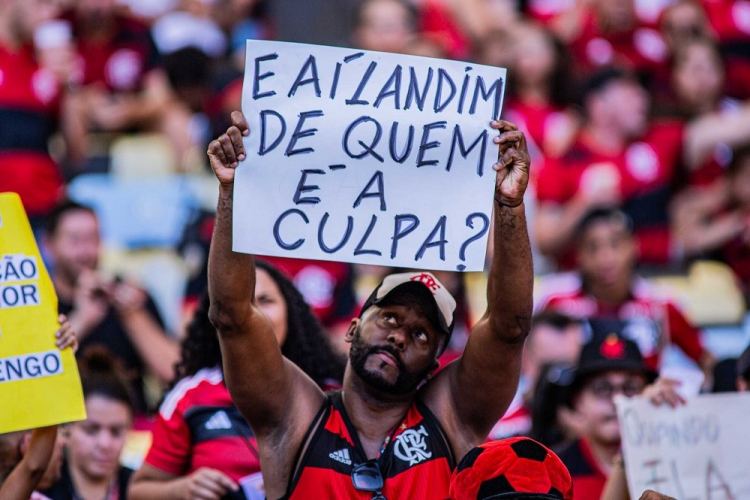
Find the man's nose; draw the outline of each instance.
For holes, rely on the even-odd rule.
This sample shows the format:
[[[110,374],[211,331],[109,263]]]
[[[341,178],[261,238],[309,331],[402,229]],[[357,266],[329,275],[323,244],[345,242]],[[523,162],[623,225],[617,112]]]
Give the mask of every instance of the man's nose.
[[[401,328],[393,328],[389,333],[387,339],[389,343],[402,350],[405,348],[406,342],[406,332]]]

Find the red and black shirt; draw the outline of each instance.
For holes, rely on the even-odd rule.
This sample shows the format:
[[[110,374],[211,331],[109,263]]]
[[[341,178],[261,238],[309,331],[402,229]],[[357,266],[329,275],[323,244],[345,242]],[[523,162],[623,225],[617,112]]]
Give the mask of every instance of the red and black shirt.
[[[599,500],[606,484],[607,476],[601,469],[595,459],[586,440],[582,438],[573,442],[561,449],[557,454],[570,473],[573,482],[574,500]]]
[[[15,51],[0,44],[0,192],[15,192],[19,194],[26,210],[30,216],[44,215],[56,205],[63,188],[63,182],[57,166],[48,153],[48,142],[56,127],[61,89],[56,78],[50,71],[38,66],[32,46],[25,46]]]
[[[677,346],[689,357],[697,362],[705,352],[700,336],[700,332],[688,321],[674,302],[662,296],[653,286],[643,279],[639,278],[634,279],[629,298],[621,303],[613,305],[600,302],[584,290],[583,281],[579,273],[563,273],[544,279],[539,288],[539,297],[535,305],[535,311],[554,310],[578,319],[593,318],[617,319],[627,323],[623,335],[637,344],[649,369],[655,370],[660,367],[661,353],[668,343],[672,343]]]
[[[249,426],[233,403],[224,382],[222,371],[218,368],[204,369],[180,381],[165,398],[161,406],[153,431],[153,443],[145,459],[146,464],[175,476],[187,475],[203,466],[221,471],[243,486],[256,480],[260,481],[260,468],[256,440]],[[245,491],[246,497],[254,498]]]
[[[378,460],[384,480],[383,495],[387,498],[407,498],[411,500],[448,498],[449,484],[455,462],[447,438],[438,420],[421,400],[416,399]],[[309,443],[303,455],[299,457],[284,500],[319,499],[337,499],[341,498],[369,500],[373,494],[356,490],[352,485],[351,473],[354,466],[367,461],[357,433],[345,410],[340,392],[331,392],[326,401],[303,443]]]
[[[600,189],[603,184],[614,186],[622,202],[621,208],[633,218],[639,249],[640,261],[661,264],[668,262],[672,254],[670,242],[668,208],[674,176],[682,152],[683,125],[678,122],[661,121],[653,125],[639,140],[633,141],[617,154],[601,152],[585,132],[563,157],[547,161],[539,173],[537,184],[538,202],[565,205],[577,194]],[[570,254],[559,263],[564,270],[574,267]]]

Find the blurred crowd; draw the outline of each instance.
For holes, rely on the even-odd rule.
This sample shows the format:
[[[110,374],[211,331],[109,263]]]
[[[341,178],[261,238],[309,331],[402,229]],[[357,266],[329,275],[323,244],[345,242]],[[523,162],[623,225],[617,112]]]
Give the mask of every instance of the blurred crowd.
[[[607,478],[618,465],[619,433],[612,395],[636,395],[666,381],[654,378],[665,366],[665,350],[672,344],[684,354],[679,370],[701,376],[694,391],[748,389],[750,357],[728,347],[735,359],[717,359],[681,297],[655,286],[653,276],[683,274],[699,259],[723,263],[729,286],[741,298],[740,314],[726,323],[741,324],[750,292],[750,0],[3,0],[0,4],[0,192],[19,192],[50,268],[61,307],[79,338],[89,420],[70,427],[62,478],[46,494],[53,498],[100,498],[115,488],[122,499],[130,476],[117,465],[130,427],[153,432],[154,444],[133,485],[131,498],[216,498],[259,479],[259,463],[251,433],[223,386],[218,340],[208,320],[206,259],[212,232],[215,188],[204,153],[209,142],[228,128],[230,111],[240,109],[246,39],[264,39],[316,43],[468,61],[508,68],[503,116],[525,132],[532,157],[532,179],[527,204],[537,277],[534,326],[527,341],[518,396],[490,438],[529,435],[551,447],[560,446],[563,461],[591,495],[575,499],[599,499]],[[283,353],[326,389],[340,385],[347,348],[341,335],[373,286],[392,270],[339,263],[270,258],[260,267],[256,299],[273,324]],[[443,363],[458,356],[482,307],[472,290],[484,290],[481,276],[436,272],[458,301],[457,324]],[[221,444],[208,432],[195,439],[197,428],[213,430],[241,429]],[[701,295],[722,302],[710,288]]]

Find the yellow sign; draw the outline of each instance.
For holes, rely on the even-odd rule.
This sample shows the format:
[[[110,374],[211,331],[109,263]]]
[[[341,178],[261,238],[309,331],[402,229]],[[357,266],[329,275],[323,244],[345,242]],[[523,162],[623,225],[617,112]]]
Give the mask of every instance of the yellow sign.
[[[33,428],[84,419],[86,417],[80,380],[74,356],[70,349],[57,350],[54,334],[59,328],[56,295],[50,278],[44,266],[20,198],[14,193],[1,193],[0,198],[0,433]]]

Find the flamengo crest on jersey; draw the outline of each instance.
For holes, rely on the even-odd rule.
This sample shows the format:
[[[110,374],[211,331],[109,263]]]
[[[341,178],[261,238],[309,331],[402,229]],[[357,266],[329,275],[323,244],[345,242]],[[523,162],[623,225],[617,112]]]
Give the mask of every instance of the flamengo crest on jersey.
[[[407,462],[412,466],[417,464],[432,457],[432,453],[427,451],[427,445],[424,438],[429,436],[423,425],[416,429],[408,429],[394,439],[394,454],[400,459]]]

